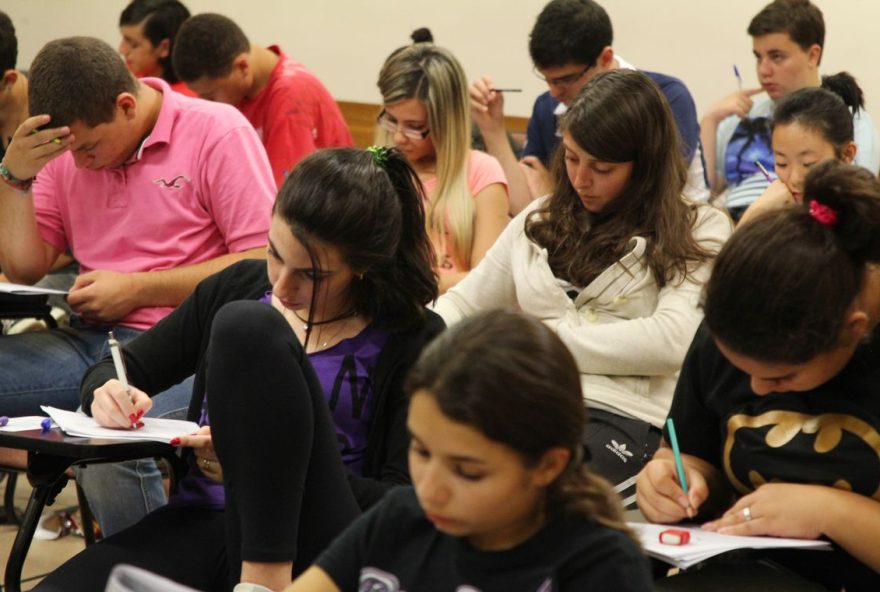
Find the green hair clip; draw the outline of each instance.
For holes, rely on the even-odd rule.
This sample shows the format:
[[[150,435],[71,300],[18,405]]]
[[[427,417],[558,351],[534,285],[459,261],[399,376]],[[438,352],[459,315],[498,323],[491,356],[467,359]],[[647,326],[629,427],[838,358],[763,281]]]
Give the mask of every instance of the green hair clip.
[[[367,148],[366,150],[371,153],[376,164],[383,168],[387,161],[390,153],[390,149],[382,146],[372,145]]]

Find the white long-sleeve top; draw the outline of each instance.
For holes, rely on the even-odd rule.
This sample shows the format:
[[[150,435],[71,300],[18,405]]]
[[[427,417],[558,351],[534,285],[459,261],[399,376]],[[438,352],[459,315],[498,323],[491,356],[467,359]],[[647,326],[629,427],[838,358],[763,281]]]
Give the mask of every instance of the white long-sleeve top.
[[[481,261],[465,278],[437,301],[435,311],[450,325],[481,310],[503,307],[517,307],[540,319],[556,332],[571,351],[579,367],[584,398],[590,406],[642,420],[661,428],[669,409],[678,374],[687,349],[703,316],[699,304],[702,286],[710,275],[711,261],[701,264],[683,281],[677,278],[660,288],[654,280],[645,256],[647,240],[637,235],[630,240],[628,252],[616,263],[605,270],[573,299],[549,268],[547,251],[527,238],[524,227],[528,214],[543,205],[543,200],[536,200],[510,223]],[[693,234],[703,248],[716,253],[733,230],[728,215],[712,207],[700,205]]]

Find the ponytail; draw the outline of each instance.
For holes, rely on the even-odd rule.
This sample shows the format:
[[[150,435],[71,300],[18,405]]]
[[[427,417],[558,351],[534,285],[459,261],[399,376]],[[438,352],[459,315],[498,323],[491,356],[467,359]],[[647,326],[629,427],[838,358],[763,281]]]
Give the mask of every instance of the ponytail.
[[[805,180],[804,203],[799,206],[768,212],[737,231],[727,242],[716,260],[712,275],[706,287],[705,320],[714,337],[731,350],[768,363],[801,364],[838,346],[847,313],[863,287],[867,265],[880,262],[880,181],[867,169],[828,159],[812,167]]]
[[[416,173],[398,150],[383,148],[387,158],[381,166],[389,179],[400,208],[401,216],[401,231],[398,243],[393,255],[393,261],[389,268],[389,279],[381,285],[376,285],[374,290],[390,291],[403,289],[407,295],[406,302],[398,303],[405,306],[407,301],[415,305],[406,316],[411,320],[421,320],[424,316],[424,306],[438,298],[438,279],[433,269],[434,255],[433,248],[426,232],[423,189]]]
[[[420,327],[425,317],[425,305],[435,299],[438,293],[437,282],[431,267],[431,245],[426,233],[418,179],[406,161],[396,150],[378,149],[371,151],[346,148],[320,150],[308,156],[297,165],[281,187],[272,212],[287,222],[293,234],[316,260],[311,243],[316,240],[340,250],[344,259],[357,276],[350,286],[356,310],[376,323],[394,331]]]
[[[831,91],[838,95],[852,112],[855,116],[864,106],[864,93],[853,76],[843,70],[837,74],[822,76],[821,83],[821,88]]]
[[[637,538],[626,523],[620,498],[608,481],[588,469],[581,458],[577,457],[560,477],[549,487],[548,510],[559,509],[566,513],[580,515],[613,529],[627,534],[640,549],[641,546]]]
[[[863,92],[853,77],[844,71],[834,75],[822,77],[822,88],[811,87],[801,89],[788,95],[777,104],[770,127],[774,130],[777,125],[787,125],[795,123],[818,133],[828,142],[833,145],[838,159],[842,159],[844,147],[854,141],[854,117],[864,105]]]

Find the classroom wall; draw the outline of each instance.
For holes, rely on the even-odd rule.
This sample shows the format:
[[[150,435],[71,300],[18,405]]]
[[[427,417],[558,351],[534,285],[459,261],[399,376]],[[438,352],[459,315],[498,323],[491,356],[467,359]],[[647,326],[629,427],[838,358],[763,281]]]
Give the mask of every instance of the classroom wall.
[[[430,26],[437,42],[455,51],[470,78],[490,73],[499,86],[524,88],[523,94],[506,95],[508,115],[528,116],[535,96],[545,88],[532,73],[527,47],[528,34],[545,0],[319,0],[183,0],[193,13],[210,11],[223,13],[237,21],[253,41],[263,44],[278,43],[289,53],[315,70],[338,100],[379,103],[375,80],[382,62],[392,49],[409,42],[409,32],[420,26]],[[747,86],[756,83],[747,24],[767,0],[602,0],[615,28],[615,50],[636,66],[678,76],[690,87],[700,112],[737,87],[731,67],[737,63]],[[116,22],[127,0],[3,0],[2,7],[17,26],[20,49],[19,67],[26,68],[43,43],[54,38],[78,34],[97,36],[116,46],[119,38]],[[815,0],[825,15],[827,34],[822,71],[830,74],[845,68],[855,75],[865,91],[869,110],[880,112],[880,72],[872,57],[880,55],[875,23],[880,22],[880,3],[873,0]]]

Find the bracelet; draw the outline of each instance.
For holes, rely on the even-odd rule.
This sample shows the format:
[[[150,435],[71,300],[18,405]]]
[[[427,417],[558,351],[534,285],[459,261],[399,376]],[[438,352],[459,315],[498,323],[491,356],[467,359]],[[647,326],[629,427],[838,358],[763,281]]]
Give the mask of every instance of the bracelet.
[[[8,186],[20,192],[29,193],[34,180],[33,177],[29,179],[20,179],[14,176],[7,168],[4,161],[0,161],[0,178]]]

